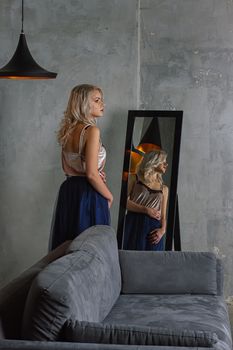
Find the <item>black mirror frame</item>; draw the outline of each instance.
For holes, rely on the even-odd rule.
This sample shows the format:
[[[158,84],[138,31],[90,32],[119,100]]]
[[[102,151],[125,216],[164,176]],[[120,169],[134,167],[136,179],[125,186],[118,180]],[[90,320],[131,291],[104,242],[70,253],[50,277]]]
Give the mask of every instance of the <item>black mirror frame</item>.
[[[166,250],[172,250],[174,240],[174,250],[181,250],[180,232],[179,217],[178,202],[177,187],[178,179],[179,161],[180,151],[181,135],[183,115],[183,111],[139,110],[128,110],[128,118],[126,135],[124,160],[123,167],[121,191],[119,211],[117,232],[118,248],[122,249],[125,219],[127,195],[128,181],[124,179],[124,173],[128,171],[130,163],[130,152],[132,149],[132,141],[135,119],[137,117],[157,117],[162,118],[169,117],[175,118],[175,129],[173,149],[172,164],[171,179],[168,209],[165,251]]]

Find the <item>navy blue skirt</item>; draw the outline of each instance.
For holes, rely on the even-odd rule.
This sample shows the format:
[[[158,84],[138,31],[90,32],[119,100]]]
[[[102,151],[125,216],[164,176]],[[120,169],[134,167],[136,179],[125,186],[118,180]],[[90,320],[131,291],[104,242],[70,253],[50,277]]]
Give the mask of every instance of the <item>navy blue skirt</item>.
[[[85,176],[70,176],[62,184],[59,191],[52,222],[51,232],[49,246],[49,250],[53,250],[62,243],[67,240],[72,240],[82,232],[89,227],[100,224],[105,225],[110,225],[110,215],[107,198],[105,198],[92,187]]]
[[[151,244],[148,239],[149,233],[155,229],[161,227],[161,221],[152,218],[147,215],[139,213],[128,211],[125,222],[124,233],[124,241],[123,248],[127,250],[137,250],[156,251],[160,251],[164,250],[164,235],[161,239],[158,244]]]

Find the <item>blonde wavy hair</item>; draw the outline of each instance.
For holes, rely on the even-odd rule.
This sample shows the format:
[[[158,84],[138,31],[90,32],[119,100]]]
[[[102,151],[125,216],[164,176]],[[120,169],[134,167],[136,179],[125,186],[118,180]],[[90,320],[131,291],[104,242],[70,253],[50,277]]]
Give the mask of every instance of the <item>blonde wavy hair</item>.
[[[155,150],[145,154],[142,160],[138,165],[137,170],[137,174],[140,180],[141,180],[146,184],[152,183],[154,180],[158,181],[162,186],[163,184],[162,174],[157,170],[159,165],[165,162],[167,158],[167,154],[165,151],[161,150]]]
[[[60,145],[63,146],[66,144],[68,138],[72,133],[78,123],[89,124],[96,125],[96,119],[90,117],[90,97],[92,92],[98,90],[103,98],[103,92],[99,87],[92,85],[87,84],[83,84],[74,87],[71,91],[67,107],[64,113],[64,116],[60,124],[60,128],[57,133],[57,138]]]

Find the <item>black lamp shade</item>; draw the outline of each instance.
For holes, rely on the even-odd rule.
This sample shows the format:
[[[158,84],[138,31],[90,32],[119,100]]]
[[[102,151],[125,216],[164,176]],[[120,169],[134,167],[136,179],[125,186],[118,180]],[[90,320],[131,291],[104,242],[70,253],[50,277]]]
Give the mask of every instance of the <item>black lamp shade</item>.
[[[58,73],[50,72],[41,67],[37,63],[33,58],[28,48],[25,35],[22,31],[19,40],[18,45],[14,54],[10,61],[0,70],[0,78],[17,79],[52,79],[56,78],[57,74]]]

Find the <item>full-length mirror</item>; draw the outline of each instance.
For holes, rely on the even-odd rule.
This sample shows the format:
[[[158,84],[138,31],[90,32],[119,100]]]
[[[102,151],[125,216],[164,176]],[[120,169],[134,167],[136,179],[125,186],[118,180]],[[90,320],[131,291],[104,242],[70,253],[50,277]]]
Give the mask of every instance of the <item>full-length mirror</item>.
[[[119,248],[130,250],[153,250],[157,251],[166,250],[181,250],[177,188],[178,171],[182,121],[183,111],[129,111],[126,136],[124,162],[122,178],[121,196],[117,232]]]

